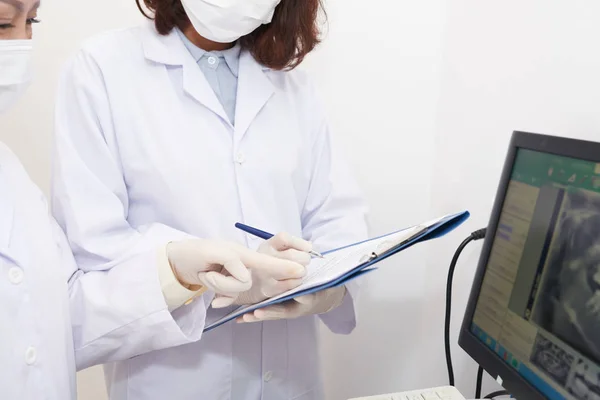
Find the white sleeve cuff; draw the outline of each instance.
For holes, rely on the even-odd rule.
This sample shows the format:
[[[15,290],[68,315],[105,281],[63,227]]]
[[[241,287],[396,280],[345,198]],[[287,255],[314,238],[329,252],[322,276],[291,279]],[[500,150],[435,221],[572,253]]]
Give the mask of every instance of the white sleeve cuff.
[[[345,285],[346,289],[346,293],[341,305],[328,313],[319,315],[320,319],[322,320],[332,333],[346,335],[352,333],[357,324],[357,317],[356,308],[360,285],[354,280]]]
[[[160,286],[169,311],[173,311],[184,305],[192,302],[197,297],[204,293],[207,289],[202,289],[198,291],[193,291],[188,289],[181,284],[175,275],[168,259],[166,246],[162,246],[158,251],[157,258],[158,256],[157,266]]]

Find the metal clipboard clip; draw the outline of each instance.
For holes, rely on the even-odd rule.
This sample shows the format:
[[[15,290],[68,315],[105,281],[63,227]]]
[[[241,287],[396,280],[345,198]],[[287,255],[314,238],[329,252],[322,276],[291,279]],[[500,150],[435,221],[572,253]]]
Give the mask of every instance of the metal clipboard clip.
[[[428,226],[416,226],[417,231],[407,238],[404,238],[401,242],[397,242],[389,240],[381,243],[377,246],[376,250],[370,253],[365,255],[360,261],[361,264],[366,263],[370,263],[378,258],[383,257],[389,254],[394,252],[398,249],[406,245],[416,238],[420,237],[428,232],[429,228]]]

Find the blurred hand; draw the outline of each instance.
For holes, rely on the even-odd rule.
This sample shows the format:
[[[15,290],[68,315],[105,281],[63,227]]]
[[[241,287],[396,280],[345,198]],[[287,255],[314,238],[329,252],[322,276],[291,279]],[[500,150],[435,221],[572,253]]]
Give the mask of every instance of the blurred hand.
[[[214,292],[216,296],[213,302],[213,307],[225,307],[233,304],[240,294],[249,291],[253,286],[252,275],[298,278],[304,276],[304,267],[298,263],[285,259],[278,258],[251,250],[236,243],[223,241],[199,239],[192,239],[183,241],[170,243],[167,247],[168,257],[174,272],[180,282],[187,285],[196,286],[203,286]]]
[[[273,320],[290,319],[294,319],[305,316],[323,314],[333,310],[341,305],[346,294],[346,288],[344,286],[329,289],[308,295],[299,297],[295,299],[281,304],[269,306],[244,315],[238,318],[236,322],[243,323],[249,323]]]
[[[297,271],[253,269],[252,274],[253,285],[251,289],[241,294],[235,302],[238,305],[244,305],[255,304],[265,300],[276,296],[298,287],[302,283],[302,279],[305,275],[306,271],[305,267],[311,262],[311,256],[307,253],[312,250],[312,244],[302,239],[290,235],[286,233],[279,233],[272,238],[262,243],[258,250],[259,253],[295,263],[301,268]]]

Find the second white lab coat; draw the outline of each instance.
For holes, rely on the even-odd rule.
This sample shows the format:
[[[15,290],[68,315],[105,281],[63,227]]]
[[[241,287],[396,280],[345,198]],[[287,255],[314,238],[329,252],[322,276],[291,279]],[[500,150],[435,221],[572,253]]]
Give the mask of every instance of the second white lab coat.
[[[74,400],[76,396],[75,363],[69,315],[68,279],[75,269],[72,255],[62,232],[50,215],[46,199],[41,192],[33,183],[17,158],[4,144],[0,143],[0,399],[36,400],[40,399],[57,400]]]
[[[64,233],[51,216],[46,198],[30,178],[18,159],[7,147],[0,143],[0,399],[31,400],[67,400],[76,398],[76,370],[103,362],[127,359],[146,352],[191,342],[199,338],[202,330],[179,327],[167,309],[157,277],[150,274],[135,275],[133,268],[144,263],[155,266],[157,259],[155,251],[143,253],[108,271],[85,272],[78,269]]]
[[[70,241],[80,268],[85,272],[121,270],[123,284],[132,287],[131,305],[118,301],[90,305],[76,312],[74,318],[85,319],[86,313],[104,313],[107,323],[123,312],[119,308],[148,301],[136,282],[156,273],[154,264],[137,258],[137,254],[188,236],[234,240],[256,249],[261,241],[238,232],[233,225],[239,221],[274,232],[286,231],[313,241],[317,250],[329,249],[366,238],[365,205],[353,179],[333,151],[326,121],[311,85],[300,71],[286,73],[266,70],[246,52],[241,54],[235,127],[231,124],[206,79],[176,33],[160,37],[149,23],[143,27],[107,33],[89,41],[68,65],[60,83],[56,120],[56,148],[53,184],[53,208]],[[294,320],[242,325],[231,323],[203,335],[198,342],[152,353],[110,365],[105,369],[112,400],[285,399],[323,399],[317,336],[317,316]],[[194,331],[223,314],[208,307],[212,294],[207,293],[195,302],[172,313],[179,325]],[[356,324],[354,307],[359,285],[352,284],[342,307],[320,317],[333,332],[350,333]],[[139,329],[146,329],[144,321],[139,322]],[[135,342],[124,334],[125,343]]]

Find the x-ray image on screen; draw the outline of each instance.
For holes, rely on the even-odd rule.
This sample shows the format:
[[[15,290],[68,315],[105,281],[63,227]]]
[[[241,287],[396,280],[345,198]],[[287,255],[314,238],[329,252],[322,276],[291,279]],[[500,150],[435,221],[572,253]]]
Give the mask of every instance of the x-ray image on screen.
[[[549,249],[546,266],[533,311],[532,319],[535,323],[581,352],[593,360],[600,361],[600,195],[584,190],[570,190],[565,193],[563,206],[558,217],[554,232],[554,239]]]

